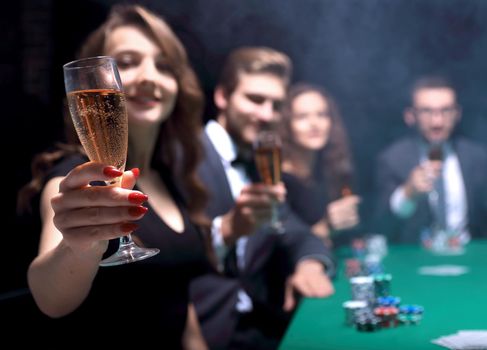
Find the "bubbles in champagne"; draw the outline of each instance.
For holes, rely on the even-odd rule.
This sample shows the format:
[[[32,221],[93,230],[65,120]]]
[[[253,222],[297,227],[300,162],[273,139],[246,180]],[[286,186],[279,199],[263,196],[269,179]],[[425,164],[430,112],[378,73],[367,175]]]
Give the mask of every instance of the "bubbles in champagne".
[[[264,183],[270,185],[279,183],[281,180],[281,152],[280,148],[276,146],[277,147],[260,147],[255,150],[255,162],[261,178]]]
[[[95,89],[91,90],[76,91],[68,93],[68,102],[70,111],[77,133],[82,144],[91,161],[96,161],[115,166],[118,169],[123,170],[125,166],[128,138],[128,125],[124,94],[121,91],[108,89]]]

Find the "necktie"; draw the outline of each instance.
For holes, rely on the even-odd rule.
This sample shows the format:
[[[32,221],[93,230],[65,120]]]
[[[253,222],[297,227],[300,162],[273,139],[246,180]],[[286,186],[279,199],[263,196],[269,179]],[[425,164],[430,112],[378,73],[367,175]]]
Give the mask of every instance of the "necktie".
[[[444,180],[443,169],[438,177],[435,182],[435,190],[437,194],[436,207],[434,211],[435,213],[436,223],[439,229],[444,230],[447,228],[446,217],[446,204]]]
[[[446,230],[446,201],[445,197],[444,174],[444,169],[443,166],[439,175],[436,179],[434,185],[434,190],[436,198],[433,202],[434,206],[433,208],[433,212],[435,223],[436,228],[440,230]],[[444,161],[444,145],[440,143],[436,143],[431,145],[428,154],[428,159],[432,161]]]

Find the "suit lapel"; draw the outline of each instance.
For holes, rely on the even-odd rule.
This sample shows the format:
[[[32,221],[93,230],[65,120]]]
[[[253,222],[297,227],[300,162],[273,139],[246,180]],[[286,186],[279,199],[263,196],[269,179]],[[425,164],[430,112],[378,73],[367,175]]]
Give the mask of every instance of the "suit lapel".
[[[220,156],[205,132],[202,132],[202,141],[204,148],[204,159],[198,170],[198,174],[210,192],[210,199],[208,205],[207,213],[213,218],[227,212],[234,205],[234,201],[228,181],[221,160]]]
[[[420,149],[418,140],[415,138],[410,138],[405,145],[404,152],[400,159],[400,163],[399,163],[402,168],[400,172],[402,175],[403,173],[405,177],[402,182],[404,182],[410,174],[413,168],[417,166],[420,162]]]
[[[267,256],[274,250],[272,248],[274,240],[278,239],[277,235],[269,232],[269,230],[266,226],[256,232],[248,236],[247,245],[245,251],[245,266],[244,271],[254,271],[258,269],[258,266],[262,264],[262,261],[267,261]]]
[[[471,181],[475,175],[474,170],[475,164],[471,162],[471,157],[469,153],[465,148],[463,142],[459,139],[455,139],[453,142],[453,146],[457,156],[459,162],[462,175],[463,181],[465,188],[465,192],[467,200],[467,208],[474,208],[474,203],[475,194],[473,191],[473,181]],[[467,211],[471,214],[471,209]]]
[[[203,131],[202,136],[202,141],[204,148],[204,159],[198,170],[198,174],[206,186],[210,194],[210,199],[207,205],[207,213],[212,218],[227,213],[235,204],[228,180],[219,154],[217,152],[207,134]],[[276,235],[269,234],[265,229],[261,229],[248,237],[247,245],[245,249],[244,257],[245,265],[244,271],[252,271],[264,261],[272,250],[272,245]]]
[[[406,241],[419,241],[420,237],[419,237],[423,229],[431,224],[431,210],[427,195],[422,195],[417,202],[417,207],[414,216],[406,222],[403,231],[402,229],[404,235],[409,236],[414,233],[415,236],[413,240],[405,237]],[[411,137],[405,145],[403,155],[400,156],[402,169],[401,174],[405,175],[401,182],[404,183],[410,175],[411,171],[418,165],[420,164],[421,156],[420,141],[415,137]]]

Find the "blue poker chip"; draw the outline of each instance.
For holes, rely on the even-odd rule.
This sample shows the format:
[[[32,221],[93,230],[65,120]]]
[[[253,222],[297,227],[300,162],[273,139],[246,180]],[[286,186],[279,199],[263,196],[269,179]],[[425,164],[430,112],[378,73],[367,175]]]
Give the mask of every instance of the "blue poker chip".
[[[422,314],[424,312],[424,308],[421,306],[417,305],[413,305],[412,308],[413,309],[412,313],[417,314]]]
[[[395,306],[397,307],[400,303],[401,299],[399,297],[387,296],[385,297],[381,297],[377,298],[377,303],[382,306]]]
[[[404,305],[400,307],[399,308],[399,312],[405,314],[421,314],[424,312],[424,308],[422,306],[416,305]]]
[[[404,305],[400,307],[399,308],[399,312],[403,314],[411,314],[413,310],[411,306],[409,305]]]

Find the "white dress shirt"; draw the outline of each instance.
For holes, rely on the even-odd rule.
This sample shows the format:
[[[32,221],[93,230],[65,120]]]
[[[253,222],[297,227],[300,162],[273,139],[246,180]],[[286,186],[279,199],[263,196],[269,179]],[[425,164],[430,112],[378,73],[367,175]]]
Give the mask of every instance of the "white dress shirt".
[[[251,183],[251,179],[247,175],[242,165],[232,166],[232,161],[236,159],[238,151],[237,147],[227,132],[220,124],[212,120],[205,125],[205,131],[220,157],[233,196],[236,199],[245,185]],[[217,255],[219,268],[223,270],[223,261],[228,249],[224,242],[221,231],[221,217],[217,217],[213,220],[211,232],[213,245]],[[246,235],[237,240],[236,245],[237,267],[242,270],[245,265],[244,255],[248,239]],[[250,298],[242,288],[238,294],[237,310],[241,312],[248,312],[252,310],[253,306]],[[309,255],[301,258],[299,261],[313,259],[322,262],[326,268],[328,273],[334,273],[334,264],[332,260],[325,255]]]
[[[251,182],[242,166],[232,166],[231,162],[237,157],[237,147],[230,137],[226,130],[218,123],[211,119],[205,126],[205,131],[220,157],[234,199],[238,198],[243,187]],[[215,218],[212,223],[212,240],[218,259],[219,268],[223,270],[223,260],[228,250],[224,242],[221,231],[221,216]],[[237,265],[239,269],[243,269],[245,265],[244,257],[246,245],[248,240],[248,236],[243,236],[237,240],[236,247]],[[243,312],[248,312],[252,310],[252,302],[249,296],[241,289],[238,294],[238,302],[236,306],[238,311]]]

